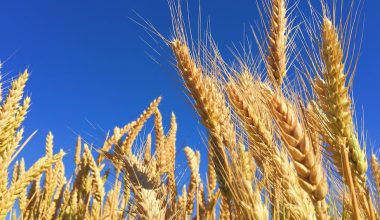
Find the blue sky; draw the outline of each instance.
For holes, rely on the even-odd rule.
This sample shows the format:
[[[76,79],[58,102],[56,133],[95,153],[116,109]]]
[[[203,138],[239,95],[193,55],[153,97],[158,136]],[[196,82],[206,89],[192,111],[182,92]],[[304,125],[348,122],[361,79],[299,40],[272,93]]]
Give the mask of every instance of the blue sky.
[[[0,9],[0,58],[4,63],[2,73],[5,79],[9,79],[27,68],[32,72],[26,91],[32,98],[32,107],[25,124],[26,134],[31,134],[35,129],[40,130],[21,154],[25,157],[28,166],[44,153],[44,140],[49,129],[55,136],[55,149],[63,148],[68,154],[65,159],[70,174],[77,132],[97,146],[103,142],[106,131],[117,125],[122,125],[137,118],[144,108],[156,97],[163,96],[161,107],[165,124],[168,125],[171,110],[176,113],[179,126],[177,148],[181,149],[188,145],[200,150],[205,155],[205,147],[200,134],[201,126],[196,122],[197,117],[185,96],[178,75],[170,65],[172,57],[163,44],[152,44],[159,51],[160,55],[153,52],[143,41],[153,42],[143,29],[134,23],[130,18],[138,19],[134,11],[150,21],[166,36],[170,36],[170,14],[165,0],[117,0],[109,1],[101,0],[63,1],[33,0],[2,1]],[[361,55],[354,86],[355,97],[359,116],[363,106],[369,146],[379,146],[380,105],[378,101],[380,80],[379,70],[380,52],[379,36],[380,2],[371,0],[366,2],[363,11],[365,18],[365,27]],[[258,16],[254,0],[206,0],[201,2],[203,16],[210,16],[213,35],[224,54],[233,42],[242,41],[244,29],[257,21]],[[190,14],[196,15],[198,1],[189,1],[192,6]],[[159,64],[150,59],[151,54],[157,59]],[[184,165],[184,161],[180,161],[180,166]]]

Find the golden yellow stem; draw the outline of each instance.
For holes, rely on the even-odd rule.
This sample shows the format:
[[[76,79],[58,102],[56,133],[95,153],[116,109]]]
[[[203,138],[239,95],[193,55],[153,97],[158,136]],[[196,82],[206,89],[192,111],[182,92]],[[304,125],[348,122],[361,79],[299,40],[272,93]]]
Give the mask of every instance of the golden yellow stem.
[[[348,154],[348,150],[346,147],[345,141],[344,143],[341,147],[342,149],[343,162],[343,166],[346,176],[345,178],[347,178],[346,182],[348,182],[349,187],[351,196],[353,211],[353,216],[355,220],[359,220],[360,219],[359,210],[356,194],[353,180],[349,163]]]

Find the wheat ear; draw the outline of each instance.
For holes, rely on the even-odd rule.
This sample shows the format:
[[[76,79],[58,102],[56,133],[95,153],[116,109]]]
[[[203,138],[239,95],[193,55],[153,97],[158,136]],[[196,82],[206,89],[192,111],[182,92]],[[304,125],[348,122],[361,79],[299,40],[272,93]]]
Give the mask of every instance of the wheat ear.
[[[177,192],[177,188],[175,176],[175,171],[176,149],[176,140],[177,126],[176,117],[174,113],[172,113],[171,118],[170,125],[170,129],[165,139],[165,143],[167,150],[167,158],[168,164],[167,162],[166,167],[168,174],[168,189],[170,190],[171,198],[170,197],[172,207],[175,206]]]
[[[154,114],[155,118],[155,122],[154,127],[156,139],[155,137],[155,150],[156,154],[157,168],[158,172],[163,173],[167,171],[166,168],[167,162],[168,164],[167,150],[164,142],[165,140],[164,130],[162,122],[162,116],[161,114],[157,109]]]
[[[78,166],[80,162],[81,154],[81,149],[82,143],[80,135],[79,137],[78,135],[77,140],[75,148],[75,152],[74,161],[76,166]]]
[[[151,145],[152,139],[151,134],[148,134],[145,145],[144,161],[145,164],[149,164],[151,160]]]
[[[314,88],[317,94],[319,106],[323,113],[321,117],[325,119],[327,129],[321,131],[329,145],[328,149],[331,153],[334,163],[340,174],[345,177],[345,183],[349,186],[352,197],[354,197],[355,192],[354,188],[358,189],[359,196],[364,196],[366,189],[366,178],[367,162],[364,150],[361,147],[356,133],[352,116],[351,101],[349,94],[349,89],[346,85],[346,77],[343,60],[343,52],[338,34],[332,22],[324,15],[322,27],[322,41],[321,54],[324,65],[323,79],[318,77],[314,84]],[[349,166],[346,166],[346,161],[342,161],[342,155],[344,155],[347,147],[348,155],[348,160]],[[353,204],[354,216],[358,219],[358,207]],[[360,204],[364,207],[370,205],[367,200]],[[350,180],[351,175],[353,180],[353,186]],[[352,198],[354,204],[357,198]],[[370,216],[367,210],[366,215]],[[341,146],[344,142],[345,146]]]
[[[115,128],[114,133],[111,137],[106,140],[101,150],[102,153],[99,156],[97,160],[99,164],[104,158],[103,154],[108,152],[112,147],[112,145],[116,144],[115,149],[115,153],[122,155],[127,155],[131,154],[132,145],[135,139],[143,127],[145,123],[149,118],[156,110],[162,98],[158,96],[158,98],[152,101],[149,106],[138,118],[138,119],[126,125],[122,128]],[[120,139],[127,131],[129,133],[123,143],[118,143]]]
[[[287,57],[286,53],[287,41],[287,28],[286,5],[286,0],[272,0],[271,23],[270,31],[269,36],[269,54],[267,58],[268,72],[273,85],[277,87],[281,86],[283,79],[286,74],[286,69]]]
[[[46,157],[39,160],[27,171],[23,177],[19,179],[16,183],[9,188],[6,195],[4,196],[0,202],[0,219],[4,219],[8,211],[13,205],[15,201],[19,196],[30,183],[33,180],[37,177],[48,168],[50,167],[61,158],[65,155],[64,154],[62,150],[61,152],[53,156],[51,159]]]
[[[51,201],[50,202],[51,198],[55,185],[55,181],[54,181],[56,177],[53,176],[53,167],[49,167],[46,171],[45,173],[44,190],[44,196],[43,200],[46,201],[45,207],[43,208],[47,208],[50,205]],[[50,132],[49,132],[46,138],[45,151],[46,149],[46,157],[50,159],[53,157],[53,134]]]
[[[11,139],[12,139],[15,132],[18,128],[22,120],[18,121],[14,120],[16,115],[19,108],[23,93],[26,82],[29,76],[29,75],[26,69],[16,80],[12,81],[11,89],[10,90],[0,109],[0,126],[3,131],[0,135],[0,157],[4,156],[3,155],[4,151],[10,150],[6,148]]]
[[[199,173],[200,159],[200,155],[199,151],[195,152],[190,148],[186,146],[184,150],[188,161],[188,165],[190,168],[191,174],[191,178],[189,186],[188,194],[187,198],[188,198],[186,207],[188,215],[191,216],[193,211],[193,207],[195,196],[196,194],[197,196],[197,190],[199,190],[199,185],[201,181],[201,179]]]
[[[253,153],[252,155],[259,164],[262,164],[264,159],[265,160],[275,154],[276,149],[273,145],[272,134],[271,130],[266,125],[258,115],[256,110],[254,106],[260,103],[247,103],[247,98],[243,92],[238,89],[238,85],[232,81],[226,86],[228,94],[228,97],[235,111],[238,115],[244,126],[247,132],[250,139],[251,144],[250,146]]]
[[[13,168],[12,172],[11,185],[16,181],[19,176],[19,161],[16,161]]]
[[[117,145],[120,140],[120,138],[124,135],[134,126],[135,126],[136,122],[135,121],[130,123],[129,123],[122,128],[116,127],[113,130],[113,134],[109,137],[106,139],[101,149],[101,152],[108,152],[112,147],[112,146],[116,144]],[[102,154],[99,154],[98,158],[97,159],[98,164],[100,164],[104,158]],[[118,146],[119,148],[121,147],[119,146]]]
[[[322,45],[321,52],[323,61],[325,65],[325,70],[323,74],[323,79],[319,78],[315,82],[314,87],[317,94],[321,109],[322,109],[327,119],[328,132],[325,136],[330,145],[328,149],[332,152],[332,156],[337,169],[342,173],[340,148],[334,140],[335,138],[340,137],[346,139],[347,146],[349,150],[349,159],[353,166],[353,171],[358,178],[363,179],[367,168],[367,163],[364,151],[360,147],[358,139],[355,133],[351,109],[351,100],[348,92],[348,88],[345,86],[346,80],[346,76],[344,72],[343,53],[337,32],[331,21],[326,17],[324,16],[322,30]]]
[[[372,154],[371,161],[371,168],[372,174],[374,181],[376,190],[379,196],[380,194],[380,166],[377,158],[375,154]]]
[[[155,112],[156,112],[158,106],[161,100],[161,97],[158,97],[158,98],[154,100],[144,112],[139,117],[135,122],[134,126],[131,129],[125,141],[123,142],[122,147],[122,152],[128,154],[130,154],[131,148],[134,141],[138,134],[141,130],[144,124],[149,117]]]
[[[222,195],[220,207],[220,211],[219,218],[222,220],[226,220],[231,219],[230,216],[230,210],[229,199],[223,196]]]
[[[292,163],[289,162],[287,153],[283,151],[280,151],[279,155],[274,155],[273,164],[266,164],[266,166],[271,166],[278,171],[273,173],[274,176],[270,177],[272,180],[276,189],[276,200],[279,200],[279,204],[283,203],[283,210],[278,210],[281,215],[287,215],[290,217],[298,219],[315,219],[316,214],[311,200],[308,194],[300,187],[296,171]]]
[[[136,199],[137,207],[138,218],[149,220],[150,219],[156,219],[160,220],[161,219],[163,220],[165,216],[165,209],[162,208],[164,202],[160,199],[155,190],[141,188],[136,191],[135,195]]]
[[[20,193],[19,200],[19,208],[21,213],[24,213],[27,203],[27,189],[24,190],[24,191]],[[25,174],[25,162],[23,157],[20,161],[19,170],[19,175],[18,179],[21,179]]]
[[[244,87],[244,89],[239,89],[240,84],[232,81],[227,84],[226,88],[228,93],[228,97],[244,126],[248,134],[252,155],[264,171],[272,183],[277,182],[276,184],[279,188],[278,193],[284,200],[289,206],[286,210],[291,216],[302,216],[306,217],[302,210],[309,210],[308,213],[311,216],[315,215],[312,207],[311,200],[308,200],[308,196],[302,189],[298,189],[299,185],[295,174],[293,177],[289,175],[293,170],[288,161],[284,158],[286,154],[280,152],[274,142],[272,136],[272,132],[266,119],[265,107],[260,98],[254,100],[250,100],[252,91]],[[250,82],[250,86],[251,90],[256,91],[256,97],[260,92],[259,87]],[[248,86],[247,82],[239,82]],[[260,109],[265,112],[259,112]],[[275,198],[280,200],[282,198]]]
[[[265,92],[268,101],[273,113],[273,117],[278,127],[281,138],[288,150],[292,158],[299,180],[300,185],[305,191],[309,193],[314,202],[317,206],[316,209],[317,215],[319,219],[326,219],[327,210],[322,209],[326,207],[325,200],[328,191],[328,187],[321,161],[321,154],[319,146],[313,147],[313,144],[318,144],[313,142],[310,137],[310,135],[306,130],[304,125],[299,120],[292,104],[281,95],[277,95],[268,90]]]
[[[215,167],[212,161],[212,153],[210,150],[208,153],[208,163],[207,178],[208,183],[207,187],[208,193],[208,200],[210,200],[212,194],[216,188],[217,179],[216,174]],[[209,150],[211,146],[210,145],[210,140],[209,143]]]
[[[203,124],[209,129],[211,133],[216,133],[221,135],[224,144],[231,149],[235,146],[235,130],[231,122],[229,110],[225,103],[224,97],[217,85],[215,80],[211,77],[203,74],[201,69],[192,58],[188,46],[183,42],[176,40],[172,41],[170,45],[176,58],[178,68],[181,75],[190,94],[193,98],[195,102],[195,107],[202,120]]]
[[[214,78],[203,75],[201,68],[197,66],[196,62],[192,58],[188,46],[183,42],[177,39],[169,43],[176,58],[178,68],[181,75],[190,94],[193,98],[195,102],[195,107],[204,125],[209,131],[211,140],[210,144],[213,157],[212,157],[222,193],[228,193],[228,187],[227,187],[230,176],[230,170],[228,166],[228,159],[223,146],[227,146],[231,151],[234,148],[236,140],[235,139],[235,129],[231,121],[229,109],[227,108],[223,94],[219,89]]]
[[[90,168],[92,171],[94,178],[95,195],[95,199],[100,203],[102,203],[105,192],[104,193],[103,181],[100,172],[100,170],[93,157],[90,150],[86,144],[84,146],[84,155],[85,153],[87,160],[88,158],[88,164]]]
[[[23,137],[23,129],[19,129],[12,137],[6,146],[7,150],[4,151],[2,157],[0,155],[0,196],[4,194],[6,191],[8,183],[8,168],[13,159],[17,154],[17,150],[19,149],[20,145],[19,144]]]

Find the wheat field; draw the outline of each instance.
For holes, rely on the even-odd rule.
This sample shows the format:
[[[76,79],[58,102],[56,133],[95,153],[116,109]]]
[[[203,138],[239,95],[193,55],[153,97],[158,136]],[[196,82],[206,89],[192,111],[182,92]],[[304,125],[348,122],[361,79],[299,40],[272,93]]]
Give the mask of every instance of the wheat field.
[[[22,126],[32,100],[23,93],[30,73],[26,70],[13,80],[5,96],[1,101],[0,116],[0,219],[111,219],[311,219],[380,219],[380,164],[375,154],[368,155],[365,141],[360,137],[356,122],[352,89],[352,81],[356,66],[349,61],[356,58],[352,51],[350,30],[336,14],[334,6],[331,10],[324,2],[312,25],[305,21],[302,26],[292,15],[297,12],[289,7],[289,0],[257,1],[262,21],[267,24],[262,33],[254,32],[253,39],[259,45],[254,57],[250,52],[235,56],[234,62],[228,62],[223,59],[210,33],[206,31],[202,40],[193,40],[183,17],[181,5],[175,1],[169,1],[172,18],[172,37],[164,37],[147,22],[147,29],[162,41],[172,53],[175,66],[200,122],[207,130],[207,161],[201,161],[201,153],[190,147],[178,148],[176,142],[177,125],[176,116],[172,113],[168,130],[164,124],[159,108],[161,96],[152,101],[137,119],[121,127],[115,127],[107,136],[102,146],[92,146],[78,137],[72,161],[75,165],[74,174],[65,173],[64,152],[53,148],[53,134],[49,133],[46,138],[46,154],[27,169],[21,151],[35,134],[25,134]],[[184,151],[191,180],[185,185],[179,185],[179,178],[184,171],[175,164],[178,151]],[[154,121],[152,132],[144,135],[142,131],[151,117]],[[201,178],[200,166],[207,166],[206,178]],[[292,77],[287,73],[296,68],[297,75]],[[351,15],[347,19],[356,20]],[[304,52],[295,55],[300,50]]]

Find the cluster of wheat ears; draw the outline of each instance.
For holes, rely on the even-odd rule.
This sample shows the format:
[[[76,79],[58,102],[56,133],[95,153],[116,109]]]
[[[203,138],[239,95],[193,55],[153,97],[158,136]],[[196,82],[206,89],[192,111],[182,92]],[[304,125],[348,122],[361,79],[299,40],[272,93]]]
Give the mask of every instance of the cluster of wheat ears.
[[[49,133],[46,139],[46,154],[26,170],[24,160],[18,156],[30,138],[23,141],[23,130],[21,126],[30,105],[30,98],[22,95],[28,76],[27,70],[13,81],[0,109],[0,219],[211,219],[379,219],[380,166],[375,155],[371,155],[371,172],[367,171],[368,166],[364,141],[360,140],[354,118],[350,79],[353,71],[349,64],[345,36],[349,35],[342,21],[338,26],[334,25],[335,16],[330,16],[326,5],[322,6],[322,14],[313,17],[314,25],[305,25],[310,44],[302,43],[305,55],[292,58],[296,41],[292,33],[295,26],[285,0],[270,0],[262,9],[269,18],[269,26],[263,34],[267,39],[259,43],[259,55],[254,60],[249,52],[236,57],[234,64],[228,65],[222,58],[209,33],[202,42],[189,42],[179,4],[170,3],[173,22],[173,39],[164,41],[172,50],[180,76],[201,122],[208,131],[208,144],[207,179],[202,179],[200,173],[200,152],[188,147],[184,148],[190,173],[190,180],[187,186],[177,186],[179,174],[183,173],[176,165],[176,116],[172,114],[170,127],[166,132],[162,123],[162,116],[158,108],[161,98],[154,100],[144,112],[134,121],[121,127],[115,127],[101,147],[88,146],[78,137],[74,157],[76,167],[73,175],[68,180],[63,162],[64,152],[53,153],[53,135]],[[154,135],[148,134],[141,147],[135,142],[150,117],[154,118]],[[299,74],[291,80],[287,71],[297,66]]]

